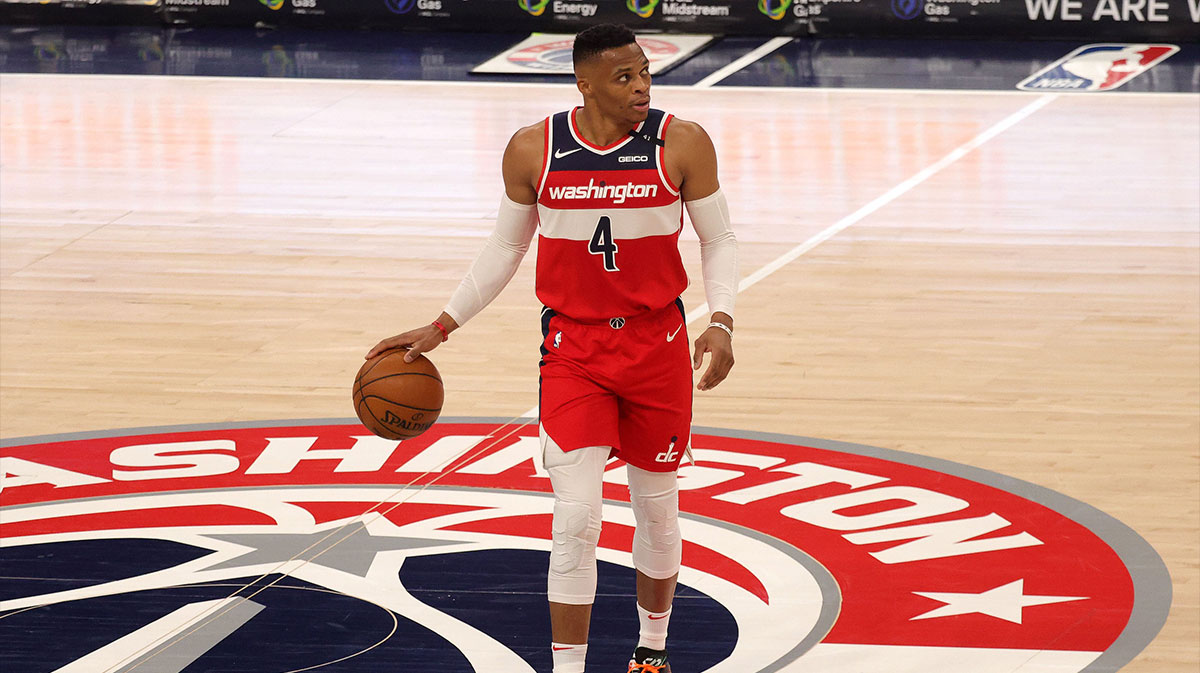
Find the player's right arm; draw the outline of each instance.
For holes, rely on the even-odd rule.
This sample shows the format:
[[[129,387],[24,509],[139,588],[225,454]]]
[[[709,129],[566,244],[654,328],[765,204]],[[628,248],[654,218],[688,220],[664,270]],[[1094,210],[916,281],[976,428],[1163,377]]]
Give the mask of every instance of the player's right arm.
[[[536,187],[541,174],[544,151],[544,122],[518,130],[505,149],[502,164],[505,193],[500,205],[495,228],[450,301],[436,321],[381,341],[366,354],[367,360],[389,349],[408,348],[405,361],[411,361],[422,353],[433,350],[453,332],[493,300],[512,278],[527,250],[537,226]]]

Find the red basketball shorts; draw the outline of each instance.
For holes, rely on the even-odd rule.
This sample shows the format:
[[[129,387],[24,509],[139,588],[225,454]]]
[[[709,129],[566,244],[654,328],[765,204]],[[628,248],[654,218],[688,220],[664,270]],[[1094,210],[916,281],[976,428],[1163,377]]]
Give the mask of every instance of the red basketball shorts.
[[[691,356],[681,301],[667,307],[636,316],[599,323],[581,323],[545,308],[542,317],[543,336],[541,368],[540,419],[544,431],[565,451],[591,446],[611,446],[616,456],[644,470],[660,472],[675,471],[689,443],[692,408],[692,377]]]

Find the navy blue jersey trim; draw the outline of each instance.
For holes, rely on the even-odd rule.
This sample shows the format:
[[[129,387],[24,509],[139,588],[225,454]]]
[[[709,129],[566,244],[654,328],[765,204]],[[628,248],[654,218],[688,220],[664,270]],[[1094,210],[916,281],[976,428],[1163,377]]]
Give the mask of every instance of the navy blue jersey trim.
[[[651,109],[645,121],[640,124],[640,128],[631,129],[626,140],[615,143],[611,149],[602,152],[576,138],[571,125],[571,110],[553,114],[550,119],[552,148],[547,148],[548,172],[563,171],[613,171],[637,169],[656,169],[659,164],[658,149],[665,144],[658,136],[668,116],[663,110]]]

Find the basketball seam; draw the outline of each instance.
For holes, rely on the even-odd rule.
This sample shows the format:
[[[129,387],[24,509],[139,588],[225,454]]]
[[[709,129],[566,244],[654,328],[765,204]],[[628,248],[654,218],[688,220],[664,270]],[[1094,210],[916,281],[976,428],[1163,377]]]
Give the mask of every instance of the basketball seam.
[[[367,398],[379,399],[389,404],[425,412],[440,412],[441,408],[423,408],[396,402],[381,396],[375,395],[363,395],[364,404]],[[374,419],[377,421],[380,419],[376,418]]]
[[[368,413],[375,422],[379,428],[387,429],[394,435],[399,435],[395,430],[390,430],[389,426],[379,420],[367,402],[367,397],[364,395],[361,400],[362,407],[366,409]],[[390,439],[394,441],[400,441],[406,438],[404,437],[391,437],[385,439]],[[373,434],[377,434],[372,430]]]
[[[398,354],[402,352],[406,353],[408,350],[392,349],[383,353],[377,357],[377,359],[367,370],[360,373],[355,380],[356,385],[360,384],[363,378],[386,359],[392,355]],[[429,376],[441,381],[440,377],[421,372],[409,372],[407,373]]]
[[[386,357],[386,351],[384,357],[378,357],[377,361],[372,364],[367,370],[360,373],[357,377],[355,381],[356,385],[360,384],[362,379],[383,361]]]
[[[386,374],[374,379],[372,379],[364,384],[360,383],[359,387],[363,388],[367,386],[391,377],[416,375],[417,376],[425,376],[433,379],[441,383],[443,382],[439,377],[429,374],[421,372],[396,372],[398,373]]]

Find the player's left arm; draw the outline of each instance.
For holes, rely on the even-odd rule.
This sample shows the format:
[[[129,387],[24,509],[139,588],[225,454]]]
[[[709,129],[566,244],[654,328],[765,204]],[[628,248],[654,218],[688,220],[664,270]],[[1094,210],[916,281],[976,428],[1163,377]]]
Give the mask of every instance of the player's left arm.
[[[712,353],[712,358],[697,386],[699,390],[710,390],[725,379],[734,363],[732,341],[734,300],[738,283],[737,244],[731,225],[727,203],[719,185],[716,152],[710,137],[699,124],[674,118],[667,128],[664,152],[668,173],[680,188],[682,198],[701,242],[701,258],[706,298],[712,313],[709,326],[695,340],[693,363],[695,370],[701,367],[705,353]]]

